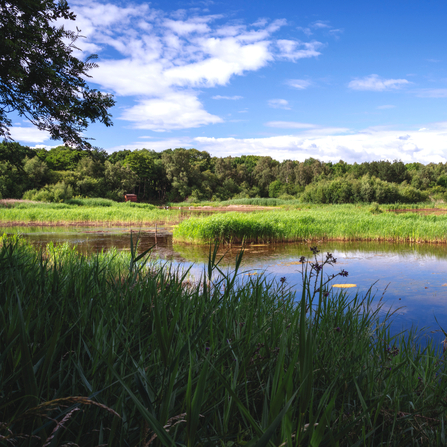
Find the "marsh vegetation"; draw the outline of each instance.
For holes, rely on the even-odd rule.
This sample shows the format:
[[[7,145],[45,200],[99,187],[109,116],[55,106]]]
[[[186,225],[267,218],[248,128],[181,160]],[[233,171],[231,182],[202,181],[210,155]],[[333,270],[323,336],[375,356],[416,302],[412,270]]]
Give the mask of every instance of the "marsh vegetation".
[[[294,294],[283,280],[275,281],[260,275],[239,277],[240,255],[232,271],[223,271],[213,250],[200,280],[192,282],[186,273],[136,254],[135,250],[83,256],[66,245],[37,251],[18,238],[3,238],[0,253],[1,382],[0,434],[3,445],[42,445],[75,443],[79,445],[243,445],[248,442],[277,445],[411,445],[443,444],[446,378],[444,353],[430,344],[424,349],[417,345],[416,331],[392,337],[388,329],[393,315],[381,312],[381,304],[370,297],[316,289],[308,271],[300,292]]]
[[[447,242],[447,214],[436,215],[432,214],[384,212],[378,207],[347,205],[335,205],[331,206],[316,206],[294,210],[287,210],[251,213],[247,214],[234,212],[197,218],[193,217],[180,223],[174,230],[174,240],[195,243],[208,243],[219,239],[227,243],[254,242],[272,243],[277,242],[338,240],[343,241],[368,240],[402,242]]]

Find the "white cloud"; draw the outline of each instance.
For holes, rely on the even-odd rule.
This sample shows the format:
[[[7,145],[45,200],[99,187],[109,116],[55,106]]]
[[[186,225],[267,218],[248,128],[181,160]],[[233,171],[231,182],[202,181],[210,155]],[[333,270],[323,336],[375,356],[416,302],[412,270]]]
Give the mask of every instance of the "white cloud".
[[[349,163],[386,159],[392,160],[401,159],[405,162],[447,162],[447,143],[444,132],[417,131],[409,132],[410,138],[402,140],[398,138],[403,134],[397,131],[373,131],[369,130],[346,135],[319,135],[311,130],[299,135],[287,135],[262,138],[249,138],[245,139],[197,137],[195,147],[201,150],[205,150],[217,156],[238,155],[245,154],[268,155],[277,160],[292,159],[303,161],[307,158],[312,157],[327,161],[337,161],[341,159]]]
[[[394,105],[381,105],[376,107],[378,108],[376,109],[391,109],[397,107]]]
[[[308,88],[311,84],[312,86],[312,82],[307,80],[301,79],[291,79],[286,81],[286,84],[294,88],[301,90]]]
[[[202,105],[194,95],[183,93],[173,93],[160,98],[144,99],[134,106],[125,110],[121,117],[121,119],[133,122],[133,127],[140,129],[148,129],[162,132],[166,130],[178,129],[198,127],[203,125],[219,123],[223,121],[220,117],[210,114],[203,109]]]
[[[196,11],[180,10],[170,14],[152,8],[149,3],[120,6],[110,3],[89,2],[85,0],[73,0],[72,10],[77,14],[76,24],[66,23],[67,28],[78,26],[86,38],[79,42],[79,46],[100,53],[113,49],[113,56],[102,57],[99,67],[93,71],[90,81],[99,84],[101,88],[120,96],[138,96],[140,104],[125,111],[121,118],[135,122],[133,127],[161,130],[186,128],[221,122],[220,118],[206,112],[198,99],[199,89],[228,85],[232,77],[243,75],[249,71],[255,71],[276,60],[286,59],[293,62],[301,58],[319,56],[320,41],[305,42],[281,39],[276,40],[273,34],[288,23],[285,19],[271,20],[264,19],[252,24],[223,23],[224,16],[200,14]],[[176,106],[171,99],[177,95],[183,98],[179,106],[186,105],[186,110]],[[153,104],[164,111],[161,117],[151,109]],[[219,99],[230,98],[218,94]]]
[[[434,98],[447,98],[447,89],[443,88],[439,89],[426,89],[420,90],[417,92],[417,96],[419,97]]]
[[[338,38],[338,35],[343,32],[343,29],[336,29],[331,26],[328,21],[318,20],[309,24],[308,27],[297,27],[297,30],[301,31],[307,36],[311,36],[314,32],[323,31],[336,38]]]
[[[42,143],[50,138],[50,134],[48,132],[39,130],[37,127],[12,127],[9,129],[11,136],[11,138],[16,141],[24,142],[37,143]]]
[[[328,21],[323,21],[319,20],[309,25],[313,28],[330,28],[330,27],[327,22]]]
[[[290,107],[288,101],[284,99],[272,99],[268,101],[268,103],[269,107],[274,108],[279,108],[283,109],[290,110]]]
[[[197,145],[191,138],[187,137],[180,138],[171,138],[162,140],[154,141],[148,139],[148,141],[140,141],[128,144],[116,146],[107,149],[107,153],[111,153],[125,149],[132,150],[140,149],[144,148],[160,152],[167,149],[184,148],[193,148]]]
[[[382,91],[401,88],[401,87],[411,83],[405,79],[386,79],[380,78],[377,74],[373,74],[362,78],[357,78],[352,81],[348,84],[348,87],[355,90]]]
[[[243,98],[242,96],[226,96],[216,95],[212,97],[212,99],[219,100],[223,99],[226,100],[239,100]]]
[[[299,123],[304,125],[297,133],[269,137],[251,138],[236,138],[186,137],[163,139],[156,141],[148,141],[138,142],[107,149],[110,152],[127,148],[135,149],[144,147],[158,151],[177,147],[194,148],[208,151],[211,155],[222,157],[230,155],[234,156],[243,155],[268,155],[277,160],[289,159],[302,161],[311,156],[326,161],[332,161],[336,162],[341,159],[349,163],[386,159],[391,160],[400,159],[406,163],[413,162],[447,162],[447,122],[429,124],[430,128],[426,127],[414,130],[395,130],[381,127],[369,128],[356,132],[341,128],[323,127],[311,124]]]
[[[307,36],[309,36],[313,34],[310,28],[306,27],[297,27],[297,30],[301,31]]]
[[[277,128],[299,129],[306,129],[318,127],[316,125],[308,123],[295,122],[283,121],[272,121],[270,122],[265,123],[265,126]]]
[[[279,56],[283,58],[294,62],[300,59],[305,58],[316,57],[322,54],[317,50],[323,46],[322,43],[317,41],[307,42],[296,41],[292,40],[281,39],[277,41],[277,45],[279,49]]]

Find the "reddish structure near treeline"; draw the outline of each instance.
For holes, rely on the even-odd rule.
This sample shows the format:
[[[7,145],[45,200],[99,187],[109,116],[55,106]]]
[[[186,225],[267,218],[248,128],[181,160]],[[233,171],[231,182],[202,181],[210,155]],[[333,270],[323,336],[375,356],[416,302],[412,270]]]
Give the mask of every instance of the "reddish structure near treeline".
[[[127,194],[125,195],[124,195],[126,203],[128,201],[134,202],[137,202],[137,195],[133,194]]]

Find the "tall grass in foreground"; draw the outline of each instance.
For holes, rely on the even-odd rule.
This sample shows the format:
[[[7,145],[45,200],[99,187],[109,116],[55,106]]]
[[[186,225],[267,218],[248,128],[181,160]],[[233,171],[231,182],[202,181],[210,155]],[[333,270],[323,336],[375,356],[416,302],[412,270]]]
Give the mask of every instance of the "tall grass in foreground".
[[[370,296],[315,293],[306,280],[299,297],[291,293],[283,280],[277,283],[263,276],[242,276],[238,271],[242,256],[237,257],[234,273],[222,272],[213,252],[201,281],[187,283],[187,275],[167,265],[148,263],[145,256],[109,254],[83,256],[65,247],[39,253],[18,239],[4,239],[0,252],[0,444],[20,446],[97,445],[136,446],[210,445],[215,446],[311,446],[445,445],[445,357],[430,344],[423,351],[416,345],[416,331],[393,337],[389,335],[390,314],[383,315]]]
[[[251,213],[238,213],[234,212],[197,218],[191,218],[182,222],[174,231],[173,235],[175,240],[195,243],[208,243],[217,239],[227,242],[241,242],[242,240],[260,242],[273,242],[334,239],[332,240],[379,240],[421,242],[447,242],[447,215],[424,215],[413,213],[387,213],[373,214],[365,207],[357,207],[353,205],[334,206],[305,209],[299,211],[291,210]]]

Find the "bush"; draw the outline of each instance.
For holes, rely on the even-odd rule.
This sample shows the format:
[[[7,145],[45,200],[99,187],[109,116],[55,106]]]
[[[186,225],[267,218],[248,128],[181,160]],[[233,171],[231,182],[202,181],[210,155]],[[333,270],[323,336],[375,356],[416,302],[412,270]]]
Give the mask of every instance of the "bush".
[[[31,200],[46,202],[62,202],[71,199],[73,196],[73,188],[69,185],[64,182],[59,182],[54,185],[47,185],[39,191],[33,190],[27,191],[23,196],[24,199]]]
[[[355,179],[338,178],[331,181],[324,180],[307,186],[300,198],[304,202],[323,204],[330,203],[334,204],[355,203],[361,202],[366,203],[376,202],[380,204],[401,202],[404,203],[414,203],[426,201],[428,198],[428,194],[406,184],[402,186],[365,175],[360,181]]]

